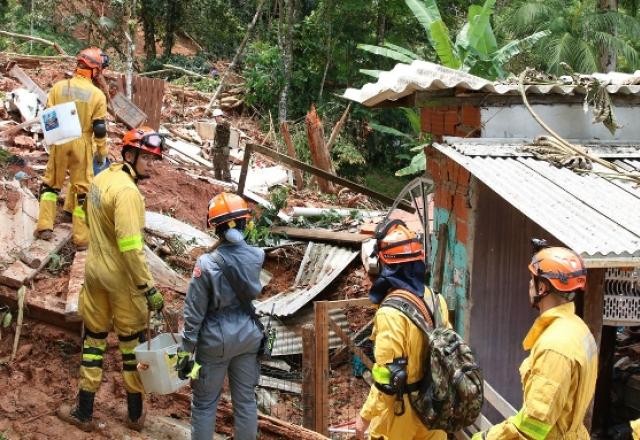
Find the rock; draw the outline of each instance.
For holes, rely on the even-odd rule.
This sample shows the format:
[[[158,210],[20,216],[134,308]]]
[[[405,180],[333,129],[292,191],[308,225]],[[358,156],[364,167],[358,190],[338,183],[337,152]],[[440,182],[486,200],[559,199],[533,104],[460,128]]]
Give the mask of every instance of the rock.
[[[21,361],[25,359],[30,355],[33,348],[33,344],[25,344],[21,346],[20,346],[16,354],[16,359],[17,361]]]
[[[36,143],[34,139],[26,135],[17,135],[13,140],[14,145],[18,147],[23,147],[31,149],[35,149],[36,145]]]

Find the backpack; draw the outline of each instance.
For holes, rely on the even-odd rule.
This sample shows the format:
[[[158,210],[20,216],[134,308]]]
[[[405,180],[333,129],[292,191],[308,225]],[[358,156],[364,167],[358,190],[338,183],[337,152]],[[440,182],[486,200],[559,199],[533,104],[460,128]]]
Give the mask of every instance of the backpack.
[[[381,306],[392,307],[402,312],[419,328],[424,332],[426,341],[429,346],[425,351],[424,366],[424,376],[418,383],[416,391],[413,386],[408,392],[411,405],[421,422],[430,430],[438,429],[450,433],[454,433],[474,423],[480,414],[484,401],[482,372],[471,349],[455,331],[442,325],[440,314],[440,302],[436,295],[431,294],[434,299],[433,315],[422,298],[402,290],[395,290],[388,294]]]

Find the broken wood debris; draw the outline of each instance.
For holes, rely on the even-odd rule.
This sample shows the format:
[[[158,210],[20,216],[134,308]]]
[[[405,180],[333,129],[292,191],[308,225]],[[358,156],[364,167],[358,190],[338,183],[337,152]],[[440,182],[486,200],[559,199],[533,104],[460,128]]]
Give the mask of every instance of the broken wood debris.
[[[40,259],[40,265],[34,269],[30,267],[18,259],[0,274],[0,283],[10,287],[19,288],[34,278],[37,273],[49,262],[51,255],[57,252],[68,242],[71,237],[71,229],[69,225],[62,224],[57,226],[53,232],[53,237],[51,241],[37,240],[33,242],[26,252],[35,259]]]
[[[245,154],[240,175],[238,186],[238,193],[242,194],[246,183],[247,176],[251,155],[255,152],[269,157],[293,169],[299,169],[334,182],[340,185],[373,198],[390,205],[394,203],[394,199],[348,180],[297,160],[266,147],[251,143],[247,143],[245,147]],[[397,207],[411,213],[415,212],[415,208],[404,202],[400,202]]]
[[[66,300],[65,313],[65,317],[67,321],[75,321],[79,322],[81,318],[78,313],[78,305],[80,292],[84,283],[85,266],[86,262],[87,252],[86,250],[83,251],[76,251],[73,262],[71,266]]]
[[[371,239],[371,236],[364,234],[339,231],[333,231],[319,228],[311,229],[281,226],[275,226],[270,229],[273,234],[285,235],[289,238],[293,238],[306,240],[323,241],[344,244],[358,245],[367,240]]]

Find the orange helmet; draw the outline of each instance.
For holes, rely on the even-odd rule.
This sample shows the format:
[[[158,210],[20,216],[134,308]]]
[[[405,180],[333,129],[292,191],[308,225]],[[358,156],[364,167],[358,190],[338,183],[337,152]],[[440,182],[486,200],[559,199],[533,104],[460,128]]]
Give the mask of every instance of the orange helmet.
[[[379,259],[386,264],[396,264],[414,261],[424,261],[425,255],[423,247],[421,242],[414,231],[409,230],[403,222],[399,220],[394,220],[383,227],[382,231],[378,231],[377,252]]]
[[[82,63],[93,71],[97,70],[97,73],[99,73],[105,68],[109,66],[109,56],[105,53],[98,47],[89,47],[79,52],[76,58],[78,63]]]
[[[563,292],[571,292],[585,287],[587,270],[581,257],[573,251],[567,248],[561,247],[546,247],[535,253],[528,267],[530,272],[535,276],[547,279],[556,290]]]
[[[129,147],[138,149],[142,151],[156,156],[162,159],[162,152],[164,145],[164,137],[151,128],[142,126],[144,127],[135,128],[128,131],[123,138],[123,149]]]
[[[250,212],[246,201],[241,197],[232,193],[223,192],[213,197],[209,203],[207,219],[207,226],[214,228],[220,225],[236,219],[245,219],[250,217]]]

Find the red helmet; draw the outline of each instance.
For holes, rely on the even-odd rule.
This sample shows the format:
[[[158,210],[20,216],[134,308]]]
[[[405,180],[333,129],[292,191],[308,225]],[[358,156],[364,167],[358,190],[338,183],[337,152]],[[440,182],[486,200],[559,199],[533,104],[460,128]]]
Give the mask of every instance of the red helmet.
[[[122,148],[136,148],[146,153],[154,155],[161,159],[162,159],[162,152],[164,145],[164,137],[151,128],[143,126],[144,127],[135,128],[130,130],[124,135]]]
[[[377,240],[376,249],[379,259],[384,263],[388,265],[417,261],[424,261],[425,255],[422,243],[415,232],[408,229],[405,223],[400,220],[392,220],[389,224],[383,225],[379,231],[375,231]]]
[[[576,290],[585,290],[587,270],[581,257],[573,251],[567,248],[561,247],[548,247],[540,250],[534,255],[528,267],[532,275],[547,279],[556,290],[563,292],[572,292]]]
[[[245,219],[250,217],[250,212],[246,201],[241,197],[232,193],[223,192],[213,197],[209,203],[207,219],[207,226],[214,228],[232,220],[244,218]]]
[[[97,73],[100,73],[105,68],[109,66],[109,56],[105,53],[98,47],[89,47],[79,52],[76,58],[78,63],[82,63],[87,67],[93,70],[97,70]]]

